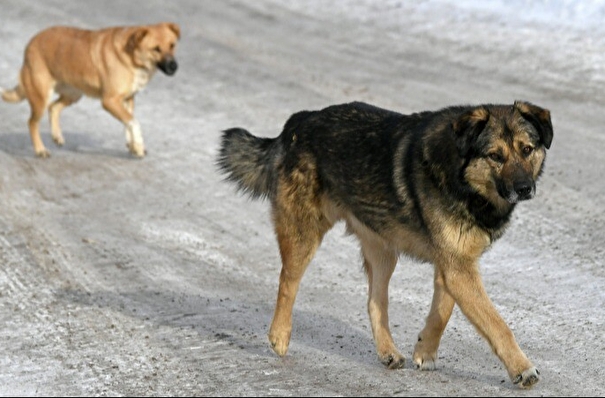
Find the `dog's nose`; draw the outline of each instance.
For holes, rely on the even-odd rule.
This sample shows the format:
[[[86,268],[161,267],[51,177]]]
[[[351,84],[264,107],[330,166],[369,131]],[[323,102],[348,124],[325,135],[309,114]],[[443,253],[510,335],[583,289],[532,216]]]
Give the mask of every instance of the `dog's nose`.
[[[166,67],[168,75],[169,73],[170,75],[175,73],[178,67],[178,65],[176,61],[174,60],[170,60],[172,61],[169,61]]]
[[[520,200],[523,200],[532,198],[534,189],[534,185],[532,182],[528,181],[523,181],[519,182],[514,183],[514,190],[518,196]]]
[[[178,65],[175,59],[171,58],[168,58],[158,63],[158,67],[167,75],[171,76],[172,75],[177,71]]]

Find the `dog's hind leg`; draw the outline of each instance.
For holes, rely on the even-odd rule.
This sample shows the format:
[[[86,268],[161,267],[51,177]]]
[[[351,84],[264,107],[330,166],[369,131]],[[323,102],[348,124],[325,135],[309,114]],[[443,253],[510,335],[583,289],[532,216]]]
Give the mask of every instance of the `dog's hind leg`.
[[[59,98],[52,103],[49,107],[49,116],[51,127],[51,132],[53,140],[56,145],[61,146],[64,144],[64,138],[60,126],[59,119],[61,111],[66,107],[71,105],[76,102],[81,98],[82,94],[75,94],[69,95],[61,93]]]
[[[317,182],[315,173],[308,170],[303,171],[297,170],[292,173],[287,178],[281,178],[278,187],[278,192],[273,207],[273,218],[282,261],[282,268],[279,280],[279,287],[276,306],[268,338],[273,349],[278,355],[283,356],[287,353],[292,329],[292,311],[301,280],[306,269],[320,244],[325,233],[331,228],[331,224],[325,217],[321,211],[320,204],[317,194]]]
[[[413,359],[414,363],[422,370],[434,370],[436,367],[437,351],[445,328],[451,316],[455,302],[451,295],[446,291],[443,275],[439,268],[435,267],[434,284],[434,291],[431,308],[424,328],[420,333],[414,350]]]
[[[364,231],[360,233],[359,228],[354,231],[360,239],[364,261],[364,267],[366,271],[369,285],[368,300],[368,311],[379,360],[386,366],[392,369],[402,368],[405,363],[405,359],[395,346],[389,327],[388,304],[388,289],[390,280],[396,266],[398,257],[396,249],[390,247],[379,237],[361,227]]]
[[[40,136],[40,120],[43,116],[53,90],[53,82],[47,70],[33,70],[27,66],[23,66],[21,73],[21,79],[26,97],[29,103],[31,112],[28,124],[32,143],[36,156],[44,158],[49,157],[50,153],[46,149]]]

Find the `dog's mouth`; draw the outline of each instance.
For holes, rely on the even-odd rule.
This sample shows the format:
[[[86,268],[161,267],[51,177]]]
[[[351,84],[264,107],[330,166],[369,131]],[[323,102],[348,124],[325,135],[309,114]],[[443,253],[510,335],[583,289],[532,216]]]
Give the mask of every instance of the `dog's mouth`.
[[[157,67],[165,74],[169,76],[171,76],[175,74],[178,68],[178,64],[174,58],[167,58],[157,63]]]

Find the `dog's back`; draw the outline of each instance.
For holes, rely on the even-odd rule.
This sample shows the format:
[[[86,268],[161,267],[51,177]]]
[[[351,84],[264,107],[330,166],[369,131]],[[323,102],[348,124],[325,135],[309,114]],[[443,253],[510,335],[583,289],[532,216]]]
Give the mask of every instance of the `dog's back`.
[[[3,100],[10,103],[20,102],[27,97],[22,81],[23,77],[30,79],[42,79],[57,82],[83,86],[80,82],[74,82],[74,78],[81,81],[83,76],[88,79],[97,77],[88,72],[82,73],[82,71],[96,70],[92,63],[96,59],[100,61],[100,57],[91,51],[91,43],[94,37],[94,31],[65,26],[54,26],[45,29],[34,35],[25,47],[23,65],[33,73],[26,73],[22,70],[19,76],[19,82],[13,89],[2,91]]]
[[[318,111],[304,111],[293,114],[285,124],[281,134],[274,138],[266,138],[256,137],[243,128],[231,128],[223,132],[218,163],[221,170],[227,174],[227,179],[236,182],[241,190],[255,197],[270,197],[274,195],[277,175],[276,171],[280,166],[286,172],[296,165],[296,160],[302,156],[313,156],[318,165],[323,165],[327,172],[324,177],[330,174],[332,164],[347,164],[358,160],[358,148],[367,145],[383,145],[373,139],[372,131],[379,131],[392,120],[394,121],[400,115],[361,103],[353,103],[334,106]],[[343,167],[339,172],[347,172],[347,167]],[[322,163],[322,159],[330,160]],[[392,147],[387,143],[386,148]],[[389,136],[383,135],[388,140]]]
[[[403,203],[401,195],[408,195],[405,185],[397,186],[392,181],[396,172],[394,160],[396,156],[407,157],[408,171],[413,168],[411,162],[418,154],[407,152],[417,150],[417,145],[409,145],[415,141],[420,141],[428,123],[434,123],[435,116],[431,113],[404,115],[359,102],[331,106],[318,111],[304,111],[293,114],[285,124],[281,134],[275,138],[259,138],[240,128],[227,129],[223,134],[218,164],[229,180],[237,183],[239,189],[254,197],[274,197],[282,175],[282,184],[292,176],[306,175],[319,189],[315,194],[331,201],[376,231],[386,230],[403,219],[400,215],[407,214],[407,223],[418,228],[421,223],[413,217],[412,200]]]

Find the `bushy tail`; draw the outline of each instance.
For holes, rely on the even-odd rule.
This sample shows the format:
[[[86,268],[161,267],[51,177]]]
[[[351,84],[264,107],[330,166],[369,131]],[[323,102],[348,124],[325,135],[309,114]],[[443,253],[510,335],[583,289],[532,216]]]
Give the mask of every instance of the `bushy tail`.
[[[277,172],[276,165],[282,154],[282,148],[280,142],[277,138],[262,138],[254,136],[244,129],[238,128],[231,128],[223,132],[219,157],[217,163],[222,172],[227,173],[227,180],[236,182],[239,189],[247,193],[253,198],[274,197],[277,181]]]
[[[25,93],[21,85],[20,84],[11,90],[0,90],[2,93],[2,99],[7,102],[12,103],[16,103],[21,101],[26,98],[25,97]]]

